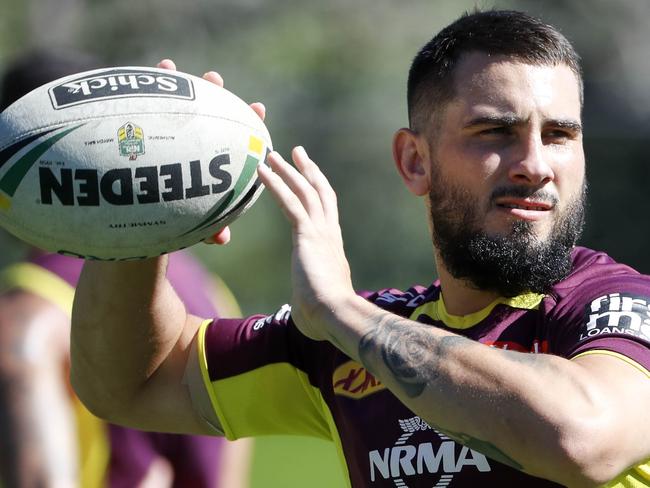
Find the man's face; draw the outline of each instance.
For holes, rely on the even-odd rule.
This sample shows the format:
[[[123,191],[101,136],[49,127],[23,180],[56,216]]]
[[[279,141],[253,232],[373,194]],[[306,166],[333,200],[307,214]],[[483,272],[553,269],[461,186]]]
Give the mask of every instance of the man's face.
[[[580,92],[577,77],[567,66],[534,66],[499,56],[491,57],[481,53],[471,53],[461,60],[455,74],[455,98],[445,106],[434,123],[435,131],[430,140],[430,186],[429,199],[434,242],[445,267],[455,278],[465,278],[476,286],[511,295],[527,290],[542,291],[568,273],[570,250],[581,231],[584,208],[584,155],[582,145]]]

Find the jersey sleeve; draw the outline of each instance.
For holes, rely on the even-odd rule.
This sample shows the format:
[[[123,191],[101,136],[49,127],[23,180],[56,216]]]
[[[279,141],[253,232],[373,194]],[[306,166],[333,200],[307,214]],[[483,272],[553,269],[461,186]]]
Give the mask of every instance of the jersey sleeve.
[[[552,328],[549,344],[551,352],[570,358],[585,354],[608,354],[619,358],[635,366],[648,375],[650,370],[650,278],[643,275],[628,274],[630,275],[604,276],[586,281],[566,296],[559,300],[553,313]]]
[[[330,418],[318,385],[318,364],[322,357],[323,343],[309,340],[298,331],[290,318],[290,308],[286,306],[272,316],[254,316],[244,319],[221,319],[204,323],[198,334],[195,360],[199,363],[201,386],[209,399],[211,412],[206,412],[204,407],[199,407],[193,394],[193,401],[197,410],[207,422],[217,420],[227,438],[232,440],[244,437],[277,434],[302,435],[331,439]]]

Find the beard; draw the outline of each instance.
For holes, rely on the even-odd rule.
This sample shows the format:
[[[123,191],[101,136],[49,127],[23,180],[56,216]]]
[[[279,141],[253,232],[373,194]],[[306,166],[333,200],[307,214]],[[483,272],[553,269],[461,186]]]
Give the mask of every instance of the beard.
[[[570,273],[572,266],[571,252],[581,234],[584,224],[586,193],[586,182],[578,194],[557,217],[547,238],[543,240],[536,236],[533,221],[514,220],[509,234],[493,236],[482,230],[478,202],[468,191],[445,183],[439,176],[434,174],[433,182],[436,189],[429,192],[429,203],[433,240],[446,269],[454,278],[464,280],[477,289],[496,292],[503,297],[512,297],[526,292],[547,293],[553,285],[565,278]],[[535,190],[520,186],[510,186],[496,189],[489,200],[491,206],[497,197],[531,198],[557,205],[557,197],[543,190]]]

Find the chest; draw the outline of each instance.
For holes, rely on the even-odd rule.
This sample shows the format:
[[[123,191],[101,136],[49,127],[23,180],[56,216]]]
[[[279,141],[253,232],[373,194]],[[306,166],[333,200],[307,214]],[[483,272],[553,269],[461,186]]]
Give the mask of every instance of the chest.
[[[332,411],[353,487],[375,487],[426,488],[436,487],[513,486],[544,487],[558,486],[553,483],[533,478],[503,464],[496,462],[479,452],[457,443],[412,412],[387,390],[383,389],[357,399],[338,396],[333,399]]]
[[[459,444],[411,411],[376,378],[362,366],[346,357],[339,356],[332,367],[331,379],[323,378],[327,383],[322,390],[333,417],[353,487],[393,487],[410,488],[446,486],[558,486],[553,483],[531,477],[515,469],[492,460],[480,452]],[[514,310],[509,307],[496,307],[488,317],[471,327],[449,330],[492,347],[530,353],[548,352],[550,342],[540,313],[536,310]],[[443,323],[430,316],[421,315],[418,320],[446,329]]]

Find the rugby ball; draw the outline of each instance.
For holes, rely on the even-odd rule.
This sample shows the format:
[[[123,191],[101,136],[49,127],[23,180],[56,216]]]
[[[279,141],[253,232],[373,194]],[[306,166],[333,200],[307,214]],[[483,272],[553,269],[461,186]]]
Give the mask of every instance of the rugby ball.
[[[198,77],[175,71],[140,67],[113,67],[67,76],[36,89],[17,101],[0,114],[0,225],[21,239],[41,249],[88,259],[117,260],[151,257],[187,247],[205,239],[233,221],[253,204],[263,188],[257,177],[256,169],[271,149],[271,140],[265,125],[246,103],[225,89]]]

